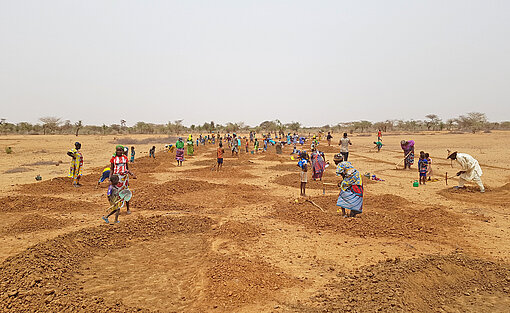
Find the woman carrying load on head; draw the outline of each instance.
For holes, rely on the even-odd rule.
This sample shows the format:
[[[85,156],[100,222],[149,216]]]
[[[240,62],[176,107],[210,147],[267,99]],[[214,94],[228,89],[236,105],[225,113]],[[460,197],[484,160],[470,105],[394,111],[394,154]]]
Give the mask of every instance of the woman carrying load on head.
[[[194,152],[194,146],[193,142],[192,135],[190,134],[187,141],[187,155],[192,156]]]
[[[358,214],[362,214],[363,200],[363,188],[362,179],[359,171],[354,168],[351,163],[347,161],[343,161],[343,156],[337,153],[334,157],[334,161],[337,166],[336,172],[337,176],[342,176],[343,180],[339,183],[340,191],[337,204],[342,210],[343,217],[354,217]],[[346,209],[351,210],[347,216]]]
[[[401,143],[401,148],[403,149],[404,153],[404,169],[409,168],[409,170],[414,163],[414,148],[415,142],[412,140],[406,141],[408,140],[402,140]]]
[[[322,153],[315,149],[313,149],[311,154],[312,172],[312,177],[315,181],[317,179],[322,180],[322,178],[325,168],[325,163],[324,158]]]
[[[83,160],[83,156],[81,152],[80,151],[81,147],[81,143],[77,142],[75,142],[75,148],[68,151],[67,154],[68,156],[72,157],[71,163],[70,166],[70,171],[68,177],[72,177],[73,179],[73,186],[76,187],[80,187],[81,185],[79,181],[82,175]]]
[[[115,153],[112,157],[110,161],[111,165],[110,176],[109,178],[111,179],[112,175],[117,175],[119,179],[117,186],[119,192],[126,189],[129,189],[129,175],[131,175],[136,179],[135,175],[129,171],[129,164],[127,155],[125,153],[125,148],[121,145],[117,145]],[[129,201],[126,202],[127,213],[130,214],[131,212],[129,208]]]
[[[179,137],[178,140],[175,145],[176,150],[176,154],[177,166],[182,166],[182,163],[184,159],[184,143],[182,137]]]

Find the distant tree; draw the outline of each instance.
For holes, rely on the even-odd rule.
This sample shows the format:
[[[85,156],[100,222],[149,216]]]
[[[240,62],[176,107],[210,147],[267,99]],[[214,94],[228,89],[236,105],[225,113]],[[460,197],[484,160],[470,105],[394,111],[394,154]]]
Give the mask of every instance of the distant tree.
[[[456,123],[456,119],[447,119],[445,125],[447,130],[450,131],[451,131]]]
[[[21,122],[16,125],[18,132],[25,133],[30,133],[33,129],[33,125],[27,122]]]
[[[461,129],[468,129],[472,131],[474,133],[481,130],[487,125],[488,121],[486,116],[485,113],[475,112],[471,112],[466,115],[462,115],[457,118],[457,123]]]
[[[62,123],[61,118],[55,117],[43,117],[39,119],[43,124],[43,134],[46,134],[47,131],[54,132]]]
[[[121,128],[125,128],[126,126],[126,120],[122,119],[121,118],[120,123]]]
[[[441,122],[441,119],[435,114],[429,114],[425,116],[428,120],[426,123],[427,130],[430,130],[431,128],[434,130],[438,127]]]
[[[363,132],[372,126],[372,123],[370,121],[366,121],[365,120],[361,121],[355,122],[354,123],[353,125],[355,130],[360,129],[362,133]]]
[[[261,130],[268,131],[275,131],[279,128],[278,127],[274,121],[263,121],[259,126]]]
[[[298,132],[302,125],[300,124],[302,123],[296,122],[293,122],[286,124],[286,128],[287,128],[295,132]]]
[[[107,132],[108,126],[105,124],[103,124],[102,127],[103,135],[106,135],[106,130]]]

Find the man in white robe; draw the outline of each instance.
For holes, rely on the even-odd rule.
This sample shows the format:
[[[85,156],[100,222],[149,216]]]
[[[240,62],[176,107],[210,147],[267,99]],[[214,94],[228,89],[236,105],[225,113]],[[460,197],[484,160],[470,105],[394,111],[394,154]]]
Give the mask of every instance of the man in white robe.
[[[456,160],[461,167],[461,171],[456,174],[459,176],[459,184],[454,188],[463,188],[466,182],[471,181],[475,182],[479,187],[481,193],[486,192],[482,182],[481,177],[483,173],[478,161],[468,154],[464,153],[454,152],[448,156],[448,159]]]

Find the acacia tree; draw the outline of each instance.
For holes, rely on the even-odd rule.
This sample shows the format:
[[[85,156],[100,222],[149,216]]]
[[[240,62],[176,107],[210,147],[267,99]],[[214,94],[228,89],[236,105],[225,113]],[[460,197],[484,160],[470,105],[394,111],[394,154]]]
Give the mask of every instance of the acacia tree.
[[[458,124],[460,128],[468,129],[472,131],[474,133],[482,129],[487,125],[488,121],[486,116],[485,113],[475,112],[471,112],[466,115],[462,115],[457,118],[457,124]]]
[[[42,117],[39,119],[43,124],[43,134],[45,135],[47,130],[51,132],[54,132],[62,123],[61,118],[55,117]]]
[[[441,120],[436,114],[429,114],[425,116],[428,120],[429,119],[426,123],[427,130],[429,130],[432,128],[434,131],[439,124],[440,126]]]

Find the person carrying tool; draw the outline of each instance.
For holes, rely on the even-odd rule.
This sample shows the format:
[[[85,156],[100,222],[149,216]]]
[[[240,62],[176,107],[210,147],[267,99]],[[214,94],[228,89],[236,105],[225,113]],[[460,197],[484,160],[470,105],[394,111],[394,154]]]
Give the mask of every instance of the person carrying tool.
[[[402,140],[401,143],[401,147],[404,152],[404,169],[409,168],[409,170],[414,163],[414,147],[415,143],[414,140]]]
[[[110,177],[110,185],[107,192],[107,197],[111,206],[111,210],[109,214],[101,218],[105,221],[105,223],[109,224],[109,220],[108,219],[111,215],[115,214],[115,218],[114,223],[119,223],[118,219],[120,211],[120,207],[122,206],[122,202],[118,200],[120,199],[119,194],[120,189],[118,186],[119,180],[119,176],[115,174]]]
[[[459,181],[458,186],[454,186],[455,189],[464,188],[464,184],[469,181],[473,181],[479,186],[481,194],[485,192],[485,189],[481,179],[483,173],[481,168],[477,160],[470,155],[465,153],[459,153],[455,151],[448,156],[447,159],[456,160],[461,167],[461,171],[460,171],[455,175],[459,177]]]

